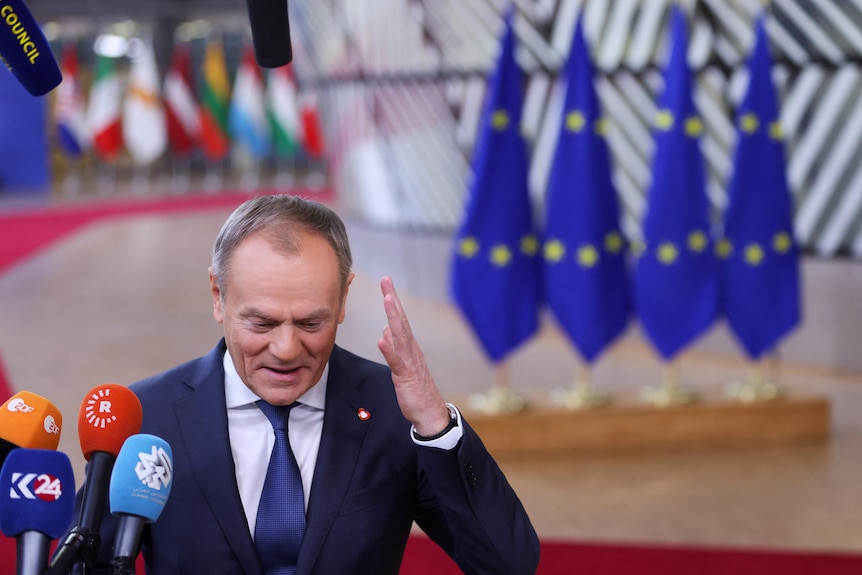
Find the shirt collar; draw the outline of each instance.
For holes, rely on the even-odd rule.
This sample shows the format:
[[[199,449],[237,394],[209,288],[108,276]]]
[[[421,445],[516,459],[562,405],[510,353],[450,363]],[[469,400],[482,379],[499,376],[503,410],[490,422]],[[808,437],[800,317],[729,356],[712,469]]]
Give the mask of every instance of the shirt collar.
[[[225,389],[226,405],[228,409],[246,406],[255,402],[260,399],[241,379],[236,369],[229,352],[226,349],[223,360],[225,376]],[[322,410],[324,410],[329,368],[328,361],[319,381],[296,400],[307,406]]]

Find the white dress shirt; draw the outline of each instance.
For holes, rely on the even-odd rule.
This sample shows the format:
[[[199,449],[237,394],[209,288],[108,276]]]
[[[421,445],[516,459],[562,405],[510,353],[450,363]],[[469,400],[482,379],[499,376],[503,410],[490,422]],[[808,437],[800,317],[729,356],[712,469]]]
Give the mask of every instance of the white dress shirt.
[[[239,376],[227,350],[223,359],[225,374],[225,392],[230,443],[239,493],[246,516],[250,532],[254,533],[258,508],[272,449],[275,439],[271,423],[255,403],[260,398],[247,387]],[[329,368],[328,362],[320,380],[298,399],[300,404],[292,409],[289,416],[288,431],[289,442],[301,473],[305,505],[307,510],[324,420],[324,410]],[[458,425],[441,437],[431,441],[419,441],[414,438],[411,427],[410,436],[417,445],[442,449],[452,449],[457,445],[462,435],[461,413],[455,408]]]
[[[251,533],[255,532],[256,516],[275,437],[271,423],[255,403],[260,398],[245,385],[238,374],[229,353],[225,352],[224,360],[226,401],[230,442],[240,496]],[[298,399],[300,404],[292,409],[289,416],[288,435],[291,448],[301,473],[305,503],[307,509],[323,425],[328,369],[328,363],[320,380]]]

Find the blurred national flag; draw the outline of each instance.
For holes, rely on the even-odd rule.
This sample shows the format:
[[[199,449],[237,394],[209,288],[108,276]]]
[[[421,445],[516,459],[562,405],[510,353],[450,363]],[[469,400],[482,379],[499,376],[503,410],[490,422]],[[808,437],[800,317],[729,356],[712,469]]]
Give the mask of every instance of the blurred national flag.
[[[539,240],[534,229],[527,180],[528,161],[526,145],[521,133],[522,77],[514,55],[515,39],[512,26],[513,10],[506,15],[499,57],[490,80],[478,138],[472,161],[472,177],[465,217],[456,235],[451,276],[451,293],[493,363],[497,363],[536,332],[538,328],[541,264],[538,258]]]
[[[192,89],[190,54],[188,46],[183,43],[175,46],[170,66],[166,76],[163,90],[169,146],[174,153],[182,156],[188,154],[200,144],[201,135],[200,114],[199,107]]]
[[[54,117],[57,127],[57,135],[59,144],[65,154],[71,157],[79,157],[89,146],[89,138],[84,100],[81,90],[77,50],[74,44],[70,43],[65,45],[62,52],[61,69],[63,80],[57,88],[54,110]]]
[[[762,15],[757,21],[755,44],[748,62],[749,80],[747,92],[736,114],[737,134],[733,174],[729,188],[729,200],[724,222],[724,238],[719,242],[718,251],[724,262],[723,308],[729,324],[748,355],[755,360],[772,349],[778,341],[799,323],[801,313],[798,251],[793,232],[792,200],[787,180],[781,128],[779,122],[777,101],[772,78],[772,64],[764,19]]]
[[[254,158],[259,160],[265,158],[269,154],[271,146],[271,136],[265,106],[263,76],[255,58],[254,51],[251,45],[244,47],[242,59],[235,79],[229,113],[229,128],[232,139]]]
[[[269,117],[273,140],[273,146],[276,156],[290,158],[295,156],[299,149],[300,131],[299,110],[297,90],[293,75],[292,66],[288,65],[269,70],[266,92],[267,113]]]
[[[228,113],[230,102],[230,92],[231,88],[225,61],[223,47],[220,42],[210,39],[207,43],[205,50],[203,63],[202,76],[200,83],[201,119],[201,132],[202,144],[206,157],[212,161],[221,161],[229,154],[230,144],[228,129]]]
[[[123,87],[120,79],[116,72],[113,58],[101,54],[96,57],[94,77],[89,96],[87,118],[93,149],[104,160],[112,160],[123,150],[123,141],[121,119],[121,111]]]
[[[716,319],[718,291],[717,262],[713,247],[709,203],[705,190],[704,162],[698,142],[704,128],[694,106],[692,78],[687,61],[687,37],[685,16],[678,4],[672,7],[672,43],[670,57],[665,72],[665,84],[654,126],[655,150],[652,167],[652,181],[648,191],[646,215],[643,223],[644,247],[639,252],[634,275],[635,299],[638,314],[645,332],[666,361],[708,329]]]
[[[604,137],[607,130],[607,121],[602,114],[593,83],[594,73],[583,29],[583,12],[578,20],[564,76],[566,87],[561,124],[547,190],[544,254],[545,285],[548,305],[566,334],[585,360],[591,363],[625,328],[629,322],[630,300],[625,256],[626,246],[619,225],[620,216],[616,190],[612,182],[609,150]]]
[[[306,89],[300,97],[300,113],[301,129],[303,148],[310,158],[317,160],[323,159],[326,150],[323,135],[323,131],[320,120],[317,104],[317,96]]]
[[[164,153],[167,146],[166,122],[162,103],[159,77],[152,45],[149,41],[137,39],[131,44],[136,47],[131,56],[131,64],[123,110],[122,124],[124,141],[127,150],[137,164],[148,165]]]

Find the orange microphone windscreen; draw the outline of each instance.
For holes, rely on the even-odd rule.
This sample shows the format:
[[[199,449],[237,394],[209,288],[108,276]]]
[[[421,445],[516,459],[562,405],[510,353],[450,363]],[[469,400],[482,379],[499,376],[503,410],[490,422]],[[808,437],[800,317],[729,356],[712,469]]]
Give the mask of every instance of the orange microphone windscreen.
[[[27,391],[20,391],[7,400],[0,408],[0,438],[20,448],[56,450],[59,442],[62,423],[62,414],[58,408],[45,398]]]
[[[94,452],[106,452],[116,457],[127,438],[140,432],[143,416],[141,403],[137,396],[125,386],[109,383],[98,386],[90,391],[82,402],[78,420],[78,433],[81,446],[85,458],[88,462]]]

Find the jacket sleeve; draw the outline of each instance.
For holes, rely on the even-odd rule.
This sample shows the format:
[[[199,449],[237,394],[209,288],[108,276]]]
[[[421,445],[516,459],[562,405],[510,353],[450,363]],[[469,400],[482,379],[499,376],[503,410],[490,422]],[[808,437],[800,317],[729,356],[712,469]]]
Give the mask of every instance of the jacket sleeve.
[[[477,435],[462,417],[463,435],[459,445],[450,451],[431,447],[417,446],[420,469],[420,508],[416,523],[454,559],[465,574],[528,575],[537,572],[539,557],[539,540],[523,506],[502,472]]]

